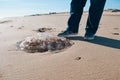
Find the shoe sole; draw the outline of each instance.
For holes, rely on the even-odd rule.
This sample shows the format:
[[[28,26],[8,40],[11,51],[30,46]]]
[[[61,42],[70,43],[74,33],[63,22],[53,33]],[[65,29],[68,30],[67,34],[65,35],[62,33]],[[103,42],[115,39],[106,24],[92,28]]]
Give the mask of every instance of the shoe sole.
[[[60,36],[59,34],[59,37],[72,37],[78,35],[78,33],[73,33],[75,34],[66,35],[62,35]]]

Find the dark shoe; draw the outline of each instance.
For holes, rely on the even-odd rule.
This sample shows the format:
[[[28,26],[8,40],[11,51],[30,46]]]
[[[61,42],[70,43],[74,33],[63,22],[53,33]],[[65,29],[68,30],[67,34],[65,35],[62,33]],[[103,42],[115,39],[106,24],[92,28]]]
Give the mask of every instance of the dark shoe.
[[[94,40],[94,35],[92,34],[85,34],[84,39],[85,40]]]
[[[74,33],[71,31],[65,31],[58,34],[59,37],[69,37],[77,35],[79,33]]]

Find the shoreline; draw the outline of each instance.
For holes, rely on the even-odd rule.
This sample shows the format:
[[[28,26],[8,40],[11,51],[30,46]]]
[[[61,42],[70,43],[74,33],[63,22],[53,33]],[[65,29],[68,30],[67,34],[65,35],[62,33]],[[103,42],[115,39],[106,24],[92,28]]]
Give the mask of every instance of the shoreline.
[[[36,16],[48,15],[57,14],[62,14],[67,13],[68,14],[70,12],[47,12],[49,13],[44,13],[38,14],[40,13],[36,14],[32,14],[26,15],[14,16],[8,17],[10,16],[6,17],[0,17],[0,20],[6,18],[10,18],[19,17],[23,17]],[[117,14],[118,14],[119,17],[120,10],[118,9],[105,9],[103,14],[104,16],[106,12],[110,12],[112,14],[110,15]],[[88,11],[84,11],[83,13],[88,13]]]

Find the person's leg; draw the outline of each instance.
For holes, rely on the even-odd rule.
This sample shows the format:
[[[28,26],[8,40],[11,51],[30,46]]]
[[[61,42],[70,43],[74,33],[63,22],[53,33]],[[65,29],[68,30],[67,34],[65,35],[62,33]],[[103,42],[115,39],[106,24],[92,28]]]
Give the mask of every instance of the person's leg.
[[[88,35],[95,35],[96,32],[98,28],[99,24],[103,11],[105,4],[106,0],[90,0],[91,5],[90,6],[89,10],[89,14],[86,26],[86,35],[85,33],[86,37]]]
[[[72,0],[71,5],[70,16],[68,20],[68,25],[67,29],[63,32],[58,34],[58,36],[64,37],[73,36],[77,34],[78,34],[79,23],[83,12],[83,9],[85,5],[87,0]]]
[[[85,5],[87,0],[72,0],[71,4],[70,15],[69,19],[68,20],[68,24],[67,31],[72,31],[74,33],[78,33],[79,23],[80,22],[83,11],[83,9]]]

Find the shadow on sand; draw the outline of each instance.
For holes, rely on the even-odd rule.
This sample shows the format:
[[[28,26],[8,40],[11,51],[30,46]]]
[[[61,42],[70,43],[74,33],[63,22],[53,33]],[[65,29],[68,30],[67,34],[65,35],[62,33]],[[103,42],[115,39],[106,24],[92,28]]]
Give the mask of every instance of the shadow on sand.
[[[113,48],[120,49],[120,40],[117,40],[104,37],[99,36],[95,36],[95,39],[91,41],[87,41],[88,42],[100,45]],[[77,36],[73,36],[75,37],[67,37],[67,39],[74,40],[86,41],[83,39],[83,37]]]

